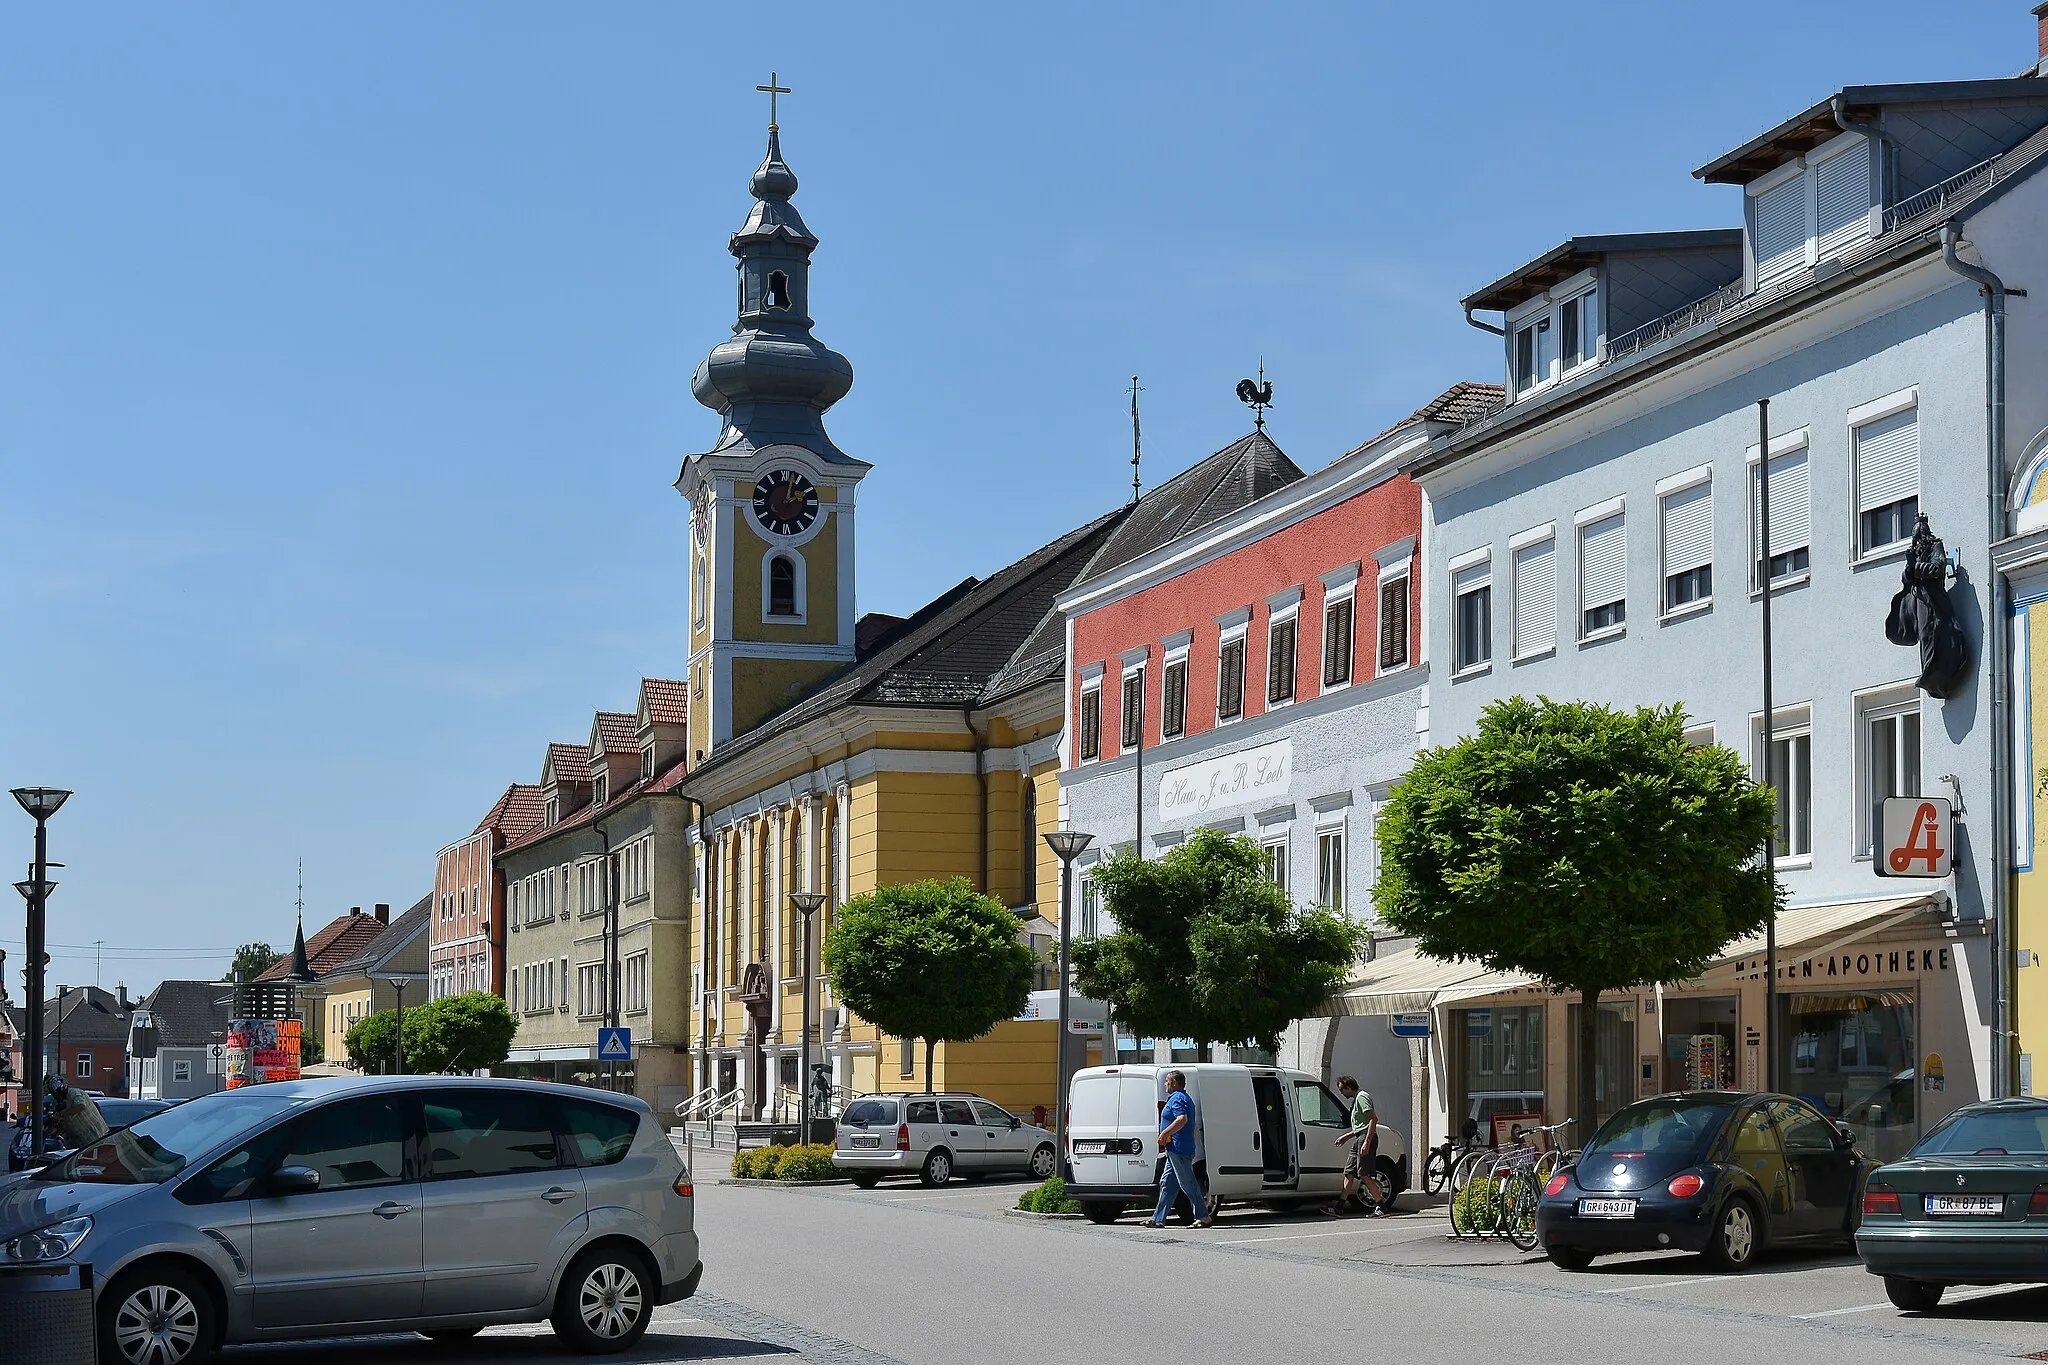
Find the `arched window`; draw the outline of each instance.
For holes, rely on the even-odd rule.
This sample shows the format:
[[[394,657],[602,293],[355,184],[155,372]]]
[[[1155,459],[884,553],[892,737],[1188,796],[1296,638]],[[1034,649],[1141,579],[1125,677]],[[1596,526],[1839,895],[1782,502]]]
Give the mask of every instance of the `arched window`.
[[[772,309],[785,310],[791,307],[787,275],[782,270],[769,273],[767,284],[767,306]]]
[[[793,616],[797,614],[796,603],[796,572],[794,562],[786,556],[777,555],[770,561],[769,614],[776,616]]]
[[[1037,858],[1040,842],[1036,828],[1037,820],[1037,799],[1035,783],[1027,768],[1024,777],[1022,833],[1023,841],[1021,905],[1034,905],[1037,900]]]

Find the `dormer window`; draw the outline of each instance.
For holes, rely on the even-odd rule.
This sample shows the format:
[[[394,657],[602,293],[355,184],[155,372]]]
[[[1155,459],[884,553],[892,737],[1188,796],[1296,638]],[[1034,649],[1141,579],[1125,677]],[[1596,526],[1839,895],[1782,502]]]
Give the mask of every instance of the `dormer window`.
[[[653,743],[648,743],[641,748],[641,777],[643,781],[651,780],[654,775],[655,755],[655,747]]]
[[[551,794],[544,799],[544,818],[543,823],[549,827],[559,822],[560,816],[559,799],[557,795]]]
[[[1513,396],[1520,397],[1598,360],[1601,323],[1596,276],[1589,270],[1518,306],[1507,314],[1510,368]]]
[[[608,774],[605,770],[601,769],[593,775],[593,805],[603,805],[608,798]]]
[[[788,275],[781,271],[773,271],[767,277],[767,305],[770,309],[785,310],[791,308]]]
[[[1750,184],[1746,192],[1752,288],[1757,288],[1836,255],[1876,233],[1877,203],[1869,143],[1860,133],[1845,133],[1804,157],[1798,158]]]

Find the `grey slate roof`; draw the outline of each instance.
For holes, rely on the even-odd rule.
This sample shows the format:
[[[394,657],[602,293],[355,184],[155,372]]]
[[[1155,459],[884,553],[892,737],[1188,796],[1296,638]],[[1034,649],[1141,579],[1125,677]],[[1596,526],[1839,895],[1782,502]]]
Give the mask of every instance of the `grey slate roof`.
[[[1134,559],[1303,476],[1301,470],[1262,432],[1242,438],[1172,478],[1141,498],[1068,533],[985,579],[966,579],[881,638],[874,649],[759,726],[712,751],[681,786],[687,793],[697,778],[816,716],[850,705],[983,707],[1058,676],[1064,665],[1064,625],[1053,601],[1070,585]]]
[[[1845,130],[1832,109],[1838,98],[1854,123],[1856,112],[1891,105],[1942,104],[2008,100],[2048,101],[2048,83],[2035,76],[2020,76],[2015,78],[1848,87],[1692,172],[1695,177],[1709,183],[1745,184]]]
[[[1460,307],[1481,311],[1508,309],[1577,273],[1604,256],[1628,252],[1670,252],[1693,251],[1705,248],[1740,249],[1744,240],[1742,228],[1726,228],[1574,237],[1460,300]]]
[[[140,1002],[140,1008],[149,1012],[157,1032],[159,1047],[203,1047],[224,1039],[232,1013],[231,988],[227,983],[189,980],[166,980]]]
[[[65,1043],[125,1043],[129,1033],[129,1015],[114,994],[96,986],[71,987],[60,1002],[53,991],[45,1006],[45,1038],[53,1043],[60,1029]]]

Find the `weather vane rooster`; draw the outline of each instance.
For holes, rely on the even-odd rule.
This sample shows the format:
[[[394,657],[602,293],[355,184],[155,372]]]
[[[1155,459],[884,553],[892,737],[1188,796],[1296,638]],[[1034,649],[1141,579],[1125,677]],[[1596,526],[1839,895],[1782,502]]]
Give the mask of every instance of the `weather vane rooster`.
[[[1273,403],[1273,385],[1264,379],[1263,366],[1261,361],[1257,380],[1249,378],[1240,380],[1235,391],[1240,401],[1253,408],[1255,415],[1255,428],[1263,432],[1264,410]]]

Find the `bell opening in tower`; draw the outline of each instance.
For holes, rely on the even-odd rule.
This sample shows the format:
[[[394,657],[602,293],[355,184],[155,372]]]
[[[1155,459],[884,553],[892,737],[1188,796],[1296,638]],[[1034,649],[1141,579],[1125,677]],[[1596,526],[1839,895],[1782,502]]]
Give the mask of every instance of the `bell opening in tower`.
[[[768,308],[786,311],[790,306],[790,301],[787,274],[781,271],[774,271],[768,275]]]

